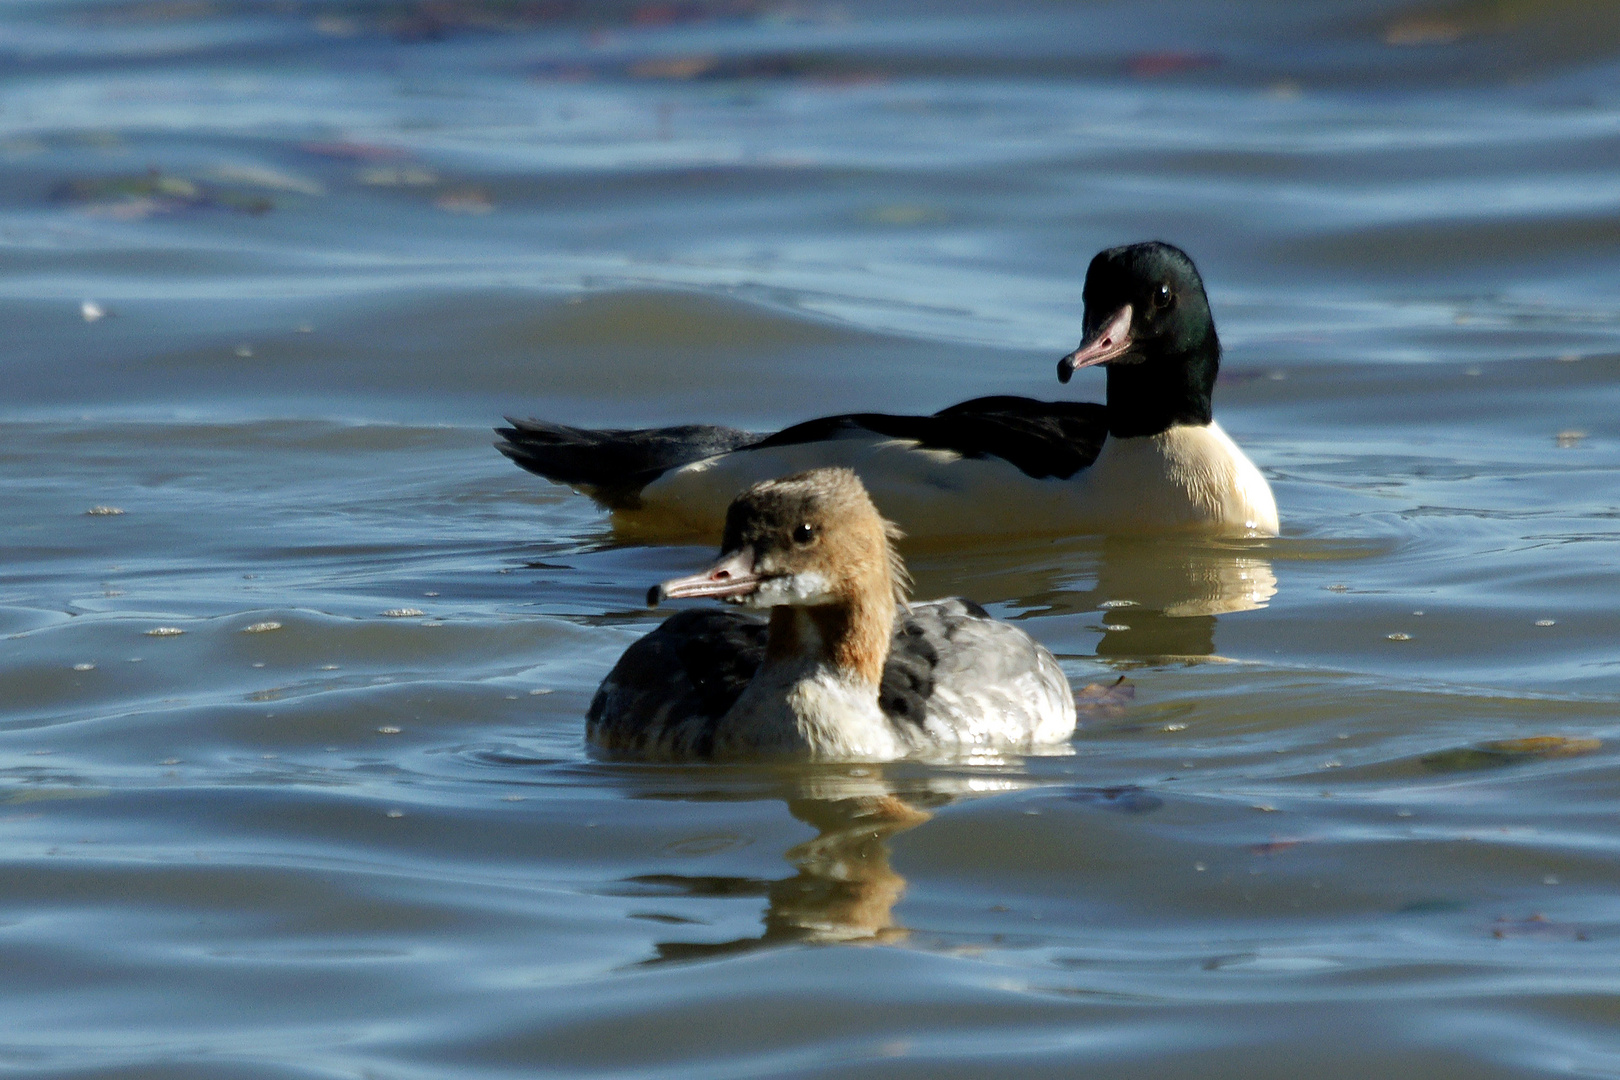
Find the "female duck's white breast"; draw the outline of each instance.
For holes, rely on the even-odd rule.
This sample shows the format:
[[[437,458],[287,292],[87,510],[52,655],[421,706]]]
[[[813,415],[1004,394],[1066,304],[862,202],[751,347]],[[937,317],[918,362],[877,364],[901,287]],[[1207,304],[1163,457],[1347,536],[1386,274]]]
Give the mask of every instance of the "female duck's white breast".
[[[1034,479],[1001,458],[967,459],[952,451],[921,449],[916,442],[857,431],[840,438],[724,454],[671,471],[642,491],[643,514],[674,521],[692,530],[714,531],[723,525],[726,508],[736,493],[763,479],[830,465],[848,467],[860,475],[877,506],[911,537],[1103,532],[1118,533],[1208,529],[1237,534],[1275,535],[1278,525],[1275,502],[1264,477],[1216,423],[1204,427],[1179,426],[1153,437],[1107,440],[1095,464],[1067,479]]]

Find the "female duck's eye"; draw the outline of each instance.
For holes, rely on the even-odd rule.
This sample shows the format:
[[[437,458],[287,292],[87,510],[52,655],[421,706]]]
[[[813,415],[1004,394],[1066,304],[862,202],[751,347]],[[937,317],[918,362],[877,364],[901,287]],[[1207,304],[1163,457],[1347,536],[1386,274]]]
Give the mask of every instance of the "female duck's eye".
[[[1161,284],[1154,293],[1152,300],[1153,307],[1157,309],[1169,308],[1174,299],[1174,294],[1168,284]]]
[[[815,531],[812,525],[806,523],[798,525],[793,531],[792,537],[795,542],[799,544],[808,544],[814,539]]]

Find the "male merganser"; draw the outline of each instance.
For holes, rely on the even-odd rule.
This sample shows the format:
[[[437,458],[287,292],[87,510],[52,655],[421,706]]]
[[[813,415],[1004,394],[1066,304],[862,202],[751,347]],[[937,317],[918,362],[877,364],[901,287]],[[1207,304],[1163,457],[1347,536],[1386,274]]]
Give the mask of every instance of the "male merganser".
[[[509,420],[496,447],[523,468],[582,490],[641,529],[713,533],[733,493],[762,479],[812,467],[841,466],[858,470],[885,511],[912,537],[1020,533],[1199,533],[1270,536],[1279,532],[1275,500],[1264,476],[1212,419],[1211,402],[1221,351],[1201,277],[1188,255],[1169,244],[1150,242],[1104,250],[1092,259],[1083,288],[1085,342],[1058,363],[1061,382],[1082,366],[1107,365],[1107,405],[1039,401],[1007,395],[970,400],[929,416],[854,414],[814,419],[766,436],[706,424],[639,430],[585,430],[538,420]]]
[[[655,586],[648,599],[714,597],[770,612],[768,619],[740,612],[688,611],[675,615],[630,647],[605,679],[587,711],[587,738],[602,750],[651,758],[686,759],[782,756],[820,760],[871,761],[962,751],[1026,751],[1068,739],[1076,727],[1076,703],[1066,678],[1049,652],[1023,632],[959,598],[906,605],[907,576],[893,544],[898,530],[879,514],[861,481],[848,469],[827,468],[755,484],[728,508],[720,559],[705,571]]]

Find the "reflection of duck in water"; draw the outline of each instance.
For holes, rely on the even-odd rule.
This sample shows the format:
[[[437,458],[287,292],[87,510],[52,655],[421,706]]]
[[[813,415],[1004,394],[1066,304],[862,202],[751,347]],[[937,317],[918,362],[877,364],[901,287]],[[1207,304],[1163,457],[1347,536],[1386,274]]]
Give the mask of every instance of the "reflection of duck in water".
[[[1283,554],[1275,542],[1189,537],[1076,537],[1054,542],[1031,539],[970,546],[918,545],[907,561],[923,590],[950,584],[974,595],[998,596],[1021,614],[1045,617],[1079,616],[1099,612],[1102,636],[1095,649],[1099,658],[1212,655],[1217,617],[1267,607],[1279,589],[1272,563],[1273,554]]]
[[[1215,653],[1216,616],[1265,607],[1277,590],[1277,581],[1269,560],[1254,550],[1236,550],[1213,543],[1177,543],[1170,540],[1138,541],[1111,538],[1104,546],[1094,596],[1104,615],[1104,633],[1096,648],[1098,657],[1169,656],[1209,656]]]
[[[1186,253],[1160,242],[1104,250],[1091,261],[1084,287],[1086,340],[1058,366],[1063,382],[1081,366],[1107,366],[1107,404],[1052,402],[1003,395],[967,401],[930,416],[855,414],[811,420],[767,436],[707,424],[643,430],[585,430],[539,420],[512,421],[497,448],[525,469],[584,491],[621,514],[620,522],[635,531],[709,533],[717,529],[733,493],[763,479],[814,467],[841,466],[858,470],[883,509],[911,536],[1190,532],[1227,535],[1276,535],[1279,525],[1274,498],[1262,474],[1213,420],[1211,402],[1221,351],[1201,277]]]
[[[857,476],[845,469],[823,469],[756,485],[736,498],[728,513],[720,560],[704,572],[664,583],[650,597],[719,597],[770,611],[769,620],[737,612],[682,612],[630,647],[602,684],[587,713],[589,741],[607,751],[674,759],[774,755],[827,760],[885,760],[921,754],[1027,750],[1068,740],[1076,724],[1075,702],[1066,678],[1048,651],[1016,627],[995,621],[975,605],[955,599],[903,605],[905,572],[892,545],[895,530],[878,513]]]
[[[703,958],[794,942],[833,943],[893,943],[904,939],[908,932],[897,922],[893,909],[906,892],[907,880],[890,865],[889,839],[930,820],[933,809],[962,797],[1019,789],[1029,782],[1016,775],[975,774],[970,778],[933,774],[897,782],[884,776],[879,768],[843,771],[837,767],[811,766],[787,778],[781,793],[791,814],[817,831],[815,836],[782,852],[796,873],[773,881],[754,877],[701,877],[667,874],[638,876],[623,883],[631,895],[757,897],[765,900],[763,934],[716,942],[661,941],[654,962]]]
[[[791,815],[817,831],[815,836],[781,852],[795,872],[785,877],[660,874],[640,875],[623,881],[613,892],[637,897],[756,898],[764,901],[762,933],[719,940],[662,940],[649,963],[706,958],[790,943],[898,943],[909,935],[894,911],[909,883],[891,864],[890,840],[930,821],[935,810],[958,801],[1048,785],[1010,762],[999,765],[977,765],[958,770],[935,769],[888,776],[883,766],[794,765],[769,774],[770,796],[782,797]],[[1146,813],[1164,805],[1157,796],[1137,788],[1091,788],[1062,785],[1060,798],[1114,813]],[[668,912],[644,909],[635,916],[657,922],[692,924],[692,907],[683,904]],[[1082,706],[1110,716],[1127,697],[1116,692],[1083,702]],[[707,796],[720,799],[758,798],[758,790],[740,795],[734,788]],[[667,797],[690,798],[695,794],[688,788]]]

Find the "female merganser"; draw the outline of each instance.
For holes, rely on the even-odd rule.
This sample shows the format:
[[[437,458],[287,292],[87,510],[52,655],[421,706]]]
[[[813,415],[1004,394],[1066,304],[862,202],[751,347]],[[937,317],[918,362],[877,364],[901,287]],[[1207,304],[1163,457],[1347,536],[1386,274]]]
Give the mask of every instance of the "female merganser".
[[[733,493],[762,479],[812,467],[839,466],[857,469],[887,513],[912,537],[1018,533],[1156,533],[1181,531],[1233,535],[1274,535],[1279,531],[1275,500],[1264,476],[1212,419],[1211,402],[1221,351],[1201,277],[1188,255],[1169,244],[1150,242],[1105,250],[1092,259],[1083,288],[1085,342],[1058,363],[1061,382],[1082,366],[1107,365],[1107,404],[1046,402],[1008,395],[973,399],[929,416],[850,414],[808,421],[768,436],[704,424],[641,430],[584,430],[537,420],[510,420],[497,448],[525,469],[585,492],[640,530],[713,533]]]
[[[860,480],[850,470],[829,468],[756,484],[737,498],[728,509],[720,559],[707,570],[653,587],[648,600],[711,596],[769,612],[768,619],[740,612],[690,611],[677,614],[630,647],[605,679],[587,711],[587,738],[604,751],[665,759],[785,756],[820,760],[871,761],[962,751],[1024,751],[1069,739],[1076,726],[1076,703],[1066,678],[1049,652],[1018,628],[994,620],[973,603],[956,598],[906,605],[906,573],[893,545],[898,531],[878,513]]]

